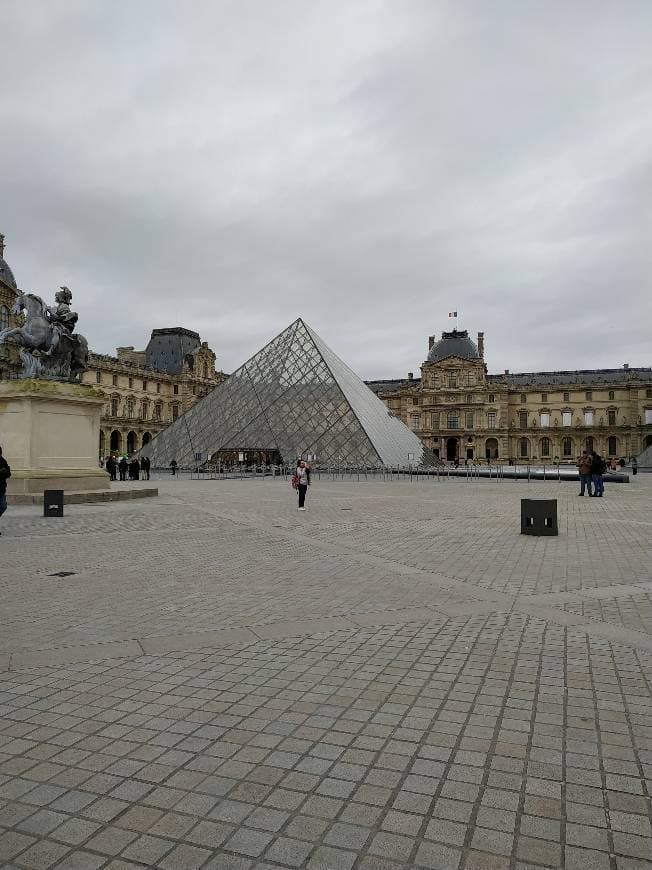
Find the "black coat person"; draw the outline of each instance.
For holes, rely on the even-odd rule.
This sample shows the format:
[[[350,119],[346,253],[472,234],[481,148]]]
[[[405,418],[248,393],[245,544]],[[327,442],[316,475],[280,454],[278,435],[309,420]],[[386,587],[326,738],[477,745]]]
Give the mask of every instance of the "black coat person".
[[[112,455],[107,460],[105,466],[106,471],[109,473],[111,482],[116,480],[116,462]]]
[[[141,461],[141,470],[144,480],[150,480],[150,471],[151,463],[149,458],[145,456]]]
[[[128,468],[128,464],[126,458],[122,457],[119,462],[118,465],[120,481],[126,481],[126,479]]]

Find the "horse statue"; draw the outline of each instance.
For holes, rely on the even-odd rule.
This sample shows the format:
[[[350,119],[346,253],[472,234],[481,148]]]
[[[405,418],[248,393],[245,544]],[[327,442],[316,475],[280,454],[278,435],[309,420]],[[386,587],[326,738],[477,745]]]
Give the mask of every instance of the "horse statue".
[[[23,366],[20,377],[57,380],[80,381],[81,376],[88,366],[88,344],[84,336],[72,333],[78,316],[68,306],[73,297],[68,288],[62,287],[55,297],[58,306],[48,307],[39,296],[29,293],[20,293],[16,299],[12,311],[15,316],[25,312],[25,325],[16,328],[8,327],[0,332],[0,346],[10,339],[20,348],[20,356]]]

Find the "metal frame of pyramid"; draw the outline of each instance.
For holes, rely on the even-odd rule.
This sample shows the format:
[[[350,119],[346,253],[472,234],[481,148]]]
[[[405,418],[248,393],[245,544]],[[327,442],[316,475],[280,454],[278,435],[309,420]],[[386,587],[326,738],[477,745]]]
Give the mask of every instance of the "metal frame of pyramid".
[[[322,340],[300,317],[273,339],[209,394],[154,438],[141,452],[149,456],[154,466],[168,466],[173,459],[180,466],[193,466],[205,462],[209,456],[228,450],[277,451],[288,465],[299,456],[309,455],[322,465],[339,463],[362,466],[422,464],[431,458],[416,435],[394,416],[364,383]]]

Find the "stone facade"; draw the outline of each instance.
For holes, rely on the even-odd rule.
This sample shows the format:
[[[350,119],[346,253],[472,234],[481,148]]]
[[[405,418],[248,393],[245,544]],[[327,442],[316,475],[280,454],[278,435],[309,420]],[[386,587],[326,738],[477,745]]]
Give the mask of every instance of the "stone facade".
[[[652,369],[648,367],[549,372],[488,374],[484,356],[484,333],[478,333],[477,344],[470,340],[467,331],[444,332],[440,341],[430,336],[428,358],[421,367],[421,378],[416,380],[410,372],[407,379],[366,382],[393,413],[402,419],[440,459],[447,461],[544,462],[574,462],[584,448],[594,449],[606,457],[628,457],[639,453],[652,443]]]
[[[154,330],[153,334],[164,333],[173,339],[181,338],[194,340],[197,347],[182,360],[178,371],[171,372],[152,367],[147,358],[147,351],[135,351],[133,347],[118,347],[116,357],[90,353],[89,368],[83,376],[83,382],[101,389],[107,399],[102,415],[98,449],[100,457],[111,454],[134,453],[221,382],[227,376],[215,369],[215,353],[191,331],[179,329]]]

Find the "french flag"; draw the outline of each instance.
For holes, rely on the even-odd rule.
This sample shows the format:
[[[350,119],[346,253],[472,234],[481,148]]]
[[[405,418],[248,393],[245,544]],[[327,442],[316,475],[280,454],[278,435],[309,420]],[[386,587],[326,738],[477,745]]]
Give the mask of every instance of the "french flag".
[[[457,311],[449,311],[448,316],[450,318],[457,318],[458,314]]]

